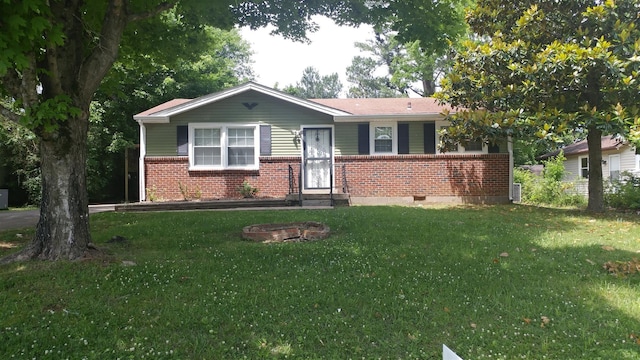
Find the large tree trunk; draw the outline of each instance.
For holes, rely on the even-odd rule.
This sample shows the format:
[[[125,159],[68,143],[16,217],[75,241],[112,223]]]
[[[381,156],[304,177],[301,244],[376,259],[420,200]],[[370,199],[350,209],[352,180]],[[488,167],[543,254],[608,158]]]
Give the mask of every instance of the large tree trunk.
[[[31,118],[31,128],[40,140],[42,195],[40,217],[32,244],[22,251],[0,259],[0,264],[34,258],[56,260],[81,258],[91,249],[90,240],[86,179],[87,135],[90,102],[104,77],[115,62],[124,30],[129,22],[153,17],[175,5],[174,1],[162,1],[154,7],[136,14],[128,13],[129,0],[107,0],[104,8],[98,4],[87,5],[87,1],[56,1],[46,2],[49,7],[46,18],[52,23],[52,33],[62,32],[58,40],[47,39],[48,31],[44,31],[41,37],[46,41],[34,43],[35,49],[24,53],[29,62],[29,66],[20,65],[10,69],[1,80],[10,91],[13,98],[21,100],[26,113],[30,111],[40,117]],[[94,16],[103,16],[100,29],[90,27],[98,18]]]
[[[53,260],[65,259],[72,260],[83,257],[88,249],[90,239],[88,209],[88,198],[86,188],[86,161],[87,119],[75,118],[64,122],[62,134],[59,139],[46,139],[41,142],[41,157],[42,197],[40,215],[32,245],[34,256],[40,259]]]
[[[30,245],[22,251],[1,259],[0,263],[6,263],[31,259],[52,260],[74,260],[82,258],[92,249],[89,226],[88,198],[86,188],[86,159],[87,149],[88,111],[83,111],[80,117],[73,118],[61,123],[59,128],[52,135],[42,139],[40,145],[42,187],[42,199],[40,207],[40,216],[36,229],[35,235]]]
[[[589,159],[588,157],[589,164],[588,195],[588,204],[587,209],[592,212],[604,212],[604,194],[603,185],[602,162],[602,152],[601,141],[602,131],[593,127],[588,129],[587,139]]]

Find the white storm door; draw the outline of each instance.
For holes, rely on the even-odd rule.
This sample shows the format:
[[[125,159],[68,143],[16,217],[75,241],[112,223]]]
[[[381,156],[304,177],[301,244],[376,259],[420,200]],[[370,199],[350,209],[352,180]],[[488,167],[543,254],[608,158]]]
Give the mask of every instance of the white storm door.
[[[304,190],[317,190],[330,189],[332,180],[331,177],[333,163],[332,136],[332,128],[308,127],[310,128],[303,128],[303,166]]]
[[[620,178],[620,155],[615,154],[617,155],[610,155],[609,158],[609,179],[613,181],[614,180],[619,180]]]

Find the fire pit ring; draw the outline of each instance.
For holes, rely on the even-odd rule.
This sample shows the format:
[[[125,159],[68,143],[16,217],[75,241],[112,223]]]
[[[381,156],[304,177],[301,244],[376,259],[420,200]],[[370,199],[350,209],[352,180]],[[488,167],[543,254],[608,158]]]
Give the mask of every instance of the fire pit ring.
[[[274,224],[256,224],[247,226],[243,228],[242,237],[249,240],[266,243],[281,242],[311,241],[324,239],[329,236],[329,227],[322,223],[310,221],[300,222]]]

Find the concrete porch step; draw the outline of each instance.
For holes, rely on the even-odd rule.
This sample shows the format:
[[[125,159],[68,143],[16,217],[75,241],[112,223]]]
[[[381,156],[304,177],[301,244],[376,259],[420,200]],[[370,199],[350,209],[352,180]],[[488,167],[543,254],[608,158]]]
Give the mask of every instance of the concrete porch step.
[[[330,199],[326,200],[303,200],[302,202],[302,206],[307,206],[311,207],[316,206],[332,206],[331,201]]]
[[[332,206],[330,194],[302,194],[302,206]],[[333,195],[333,206],[350,206],[350,198],[349,194],[337,193]],[[288,194],[286,198],[287,203],[296,206],[300,206],[300,198],[299,194]]]

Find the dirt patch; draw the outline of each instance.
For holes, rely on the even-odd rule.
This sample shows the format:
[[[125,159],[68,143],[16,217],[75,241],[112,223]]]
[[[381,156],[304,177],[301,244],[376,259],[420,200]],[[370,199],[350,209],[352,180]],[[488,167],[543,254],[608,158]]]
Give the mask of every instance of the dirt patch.
[[[309,221],[307,222],[302,222],[275,224],[257,224],[244,227],[242,235],[244,239],[265,243],[280,242],[311,241],[324,239],[328,237],[330,231],[329,227],[322,223]]]

